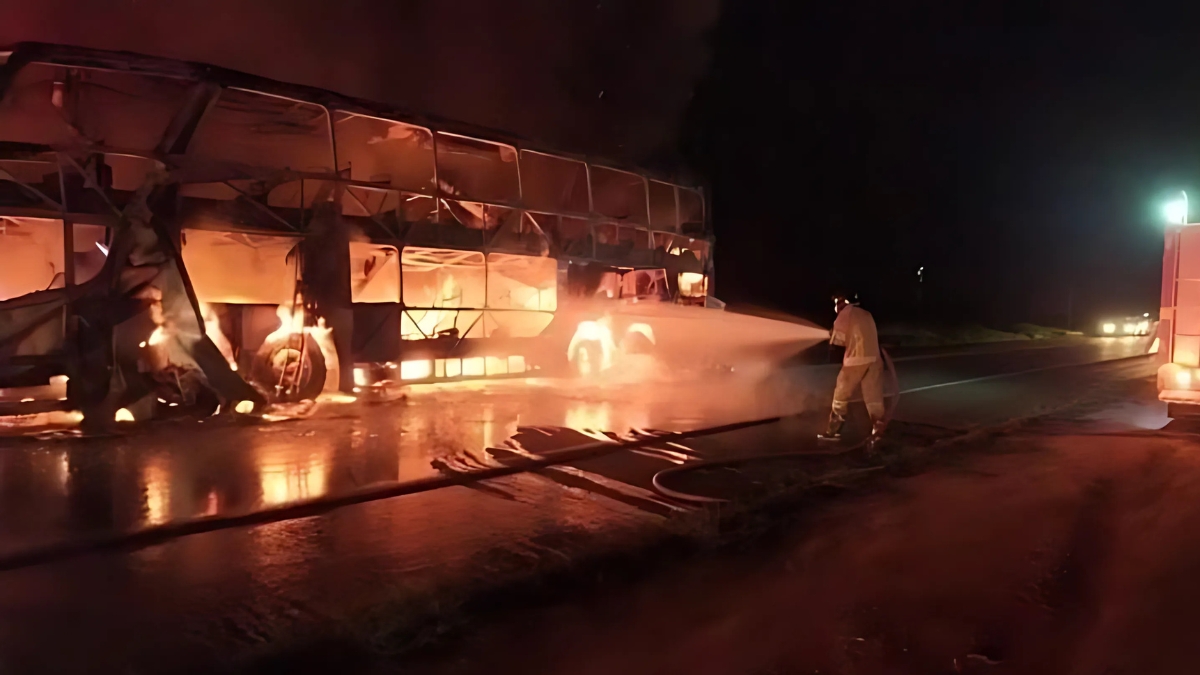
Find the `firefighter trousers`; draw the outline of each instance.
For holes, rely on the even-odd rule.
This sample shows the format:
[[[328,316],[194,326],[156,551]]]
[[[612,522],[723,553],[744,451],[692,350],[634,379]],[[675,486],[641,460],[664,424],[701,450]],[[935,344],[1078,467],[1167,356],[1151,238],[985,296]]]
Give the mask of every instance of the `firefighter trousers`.
[[[849,403],[856,389],[861,386],[862,396],[872,421],[881,420],[885,414],[883,399],[882,373],[883,367],[880,358],[869,364],[857,365],[843,365],[837,378],[832,407],[833,413],[843,417],[847,414]]]

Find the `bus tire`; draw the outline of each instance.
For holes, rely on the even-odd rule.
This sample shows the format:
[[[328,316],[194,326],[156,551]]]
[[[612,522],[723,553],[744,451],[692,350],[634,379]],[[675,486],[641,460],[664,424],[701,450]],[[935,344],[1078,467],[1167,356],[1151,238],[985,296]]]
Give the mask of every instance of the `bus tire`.
[[[324,388],[328,372],[323,354],[317,341],[309,334],[294,333],[281,338],[264,343],[255,355],[250,374],[251,382],[264,392],[271,402],[295,402],[307,399],[315,399]]]
[[[600,342],[594,340],[580,341],[575,347],[569,358],[572,373],[578,377],[585,378],[597,375],[601,370],[603,355],[603,350]]]

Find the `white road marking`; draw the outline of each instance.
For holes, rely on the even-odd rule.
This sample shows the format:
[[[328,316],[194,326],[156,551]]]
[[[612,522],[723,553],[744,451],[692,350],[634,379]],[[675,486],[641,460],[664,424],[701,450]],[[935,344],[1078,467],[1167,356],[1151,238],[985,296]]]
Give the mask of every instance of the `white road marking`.
[[[1148,356],[1144,354],[1139,354],[1133,356],[1103,361],[1061,364],[1012,372],[995,374],[956,381],[940,383],[907,389],[898,393],[902,395],[946,387],[1017,376],[1066,368],[1094,365]]]

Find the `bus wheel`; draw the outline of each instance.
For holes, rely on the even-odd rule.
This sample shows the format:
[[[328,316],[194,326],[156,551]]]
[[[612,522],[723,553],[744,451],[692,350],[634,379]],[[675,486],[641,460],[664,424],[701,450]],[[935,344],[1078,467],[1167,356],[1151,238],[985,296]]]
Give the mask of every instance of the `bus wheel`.
[[[573,373],[580,377],[591,377],[596,375],[602,370],[602,348],[600,342],[588,340],[578,343],[569,358]]]
[[[251,380],[265,392],[269,400],[276,402],[295,402],[306,399],[315,399],[323,390],[328,372],[324,357],[317,342],[310,334],[294,333],[281,338],[264,343],[256,353],[251,371]]]
[[[623,354],[628,355],[651,355],[655,353],[655,345],[653,341],[643,333],[630,331],[623,338],[620,344],[620,349]]]

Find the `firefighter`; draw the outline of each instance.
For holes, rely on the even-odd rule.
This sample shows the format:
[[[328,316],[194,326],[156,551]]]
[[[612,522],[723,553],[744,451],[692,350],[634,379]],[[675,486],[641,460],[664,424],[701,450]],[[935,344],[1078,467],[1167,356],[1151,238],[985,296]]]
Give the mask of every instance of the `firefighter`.
[[[882,384],[883,364],[881,359],[876,326],[871,313],[859,307],[857,295],[843,292],[833,294],[836,317],[831,334],[831,344],[845,347],[843,365],[838,375],[827,430],[817,438],[831,441],[840,439],[850,400],[856,388],[861,387],[862,395],[872,422],[872,428],[869,443],[872,448],[882,435],[886,423]]]

